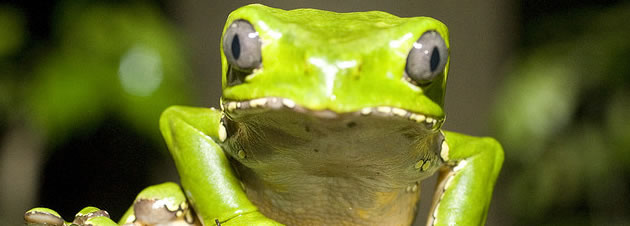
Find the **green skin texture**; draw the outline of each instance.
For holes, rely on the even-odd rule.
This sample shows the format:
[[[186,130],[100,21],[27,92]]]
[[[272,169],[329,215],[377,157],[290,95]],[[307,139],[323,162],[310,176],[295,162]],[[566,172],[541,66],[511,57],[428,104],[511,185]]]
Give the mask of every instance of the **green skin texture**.
[[[262,42],[262,69],[257,69],[241,84],[228,86],[226,78],[228,67],[226,57],[222,54],[223,74],[223,101],[245,101],[266,97],[280,97],[292,100],[308,112],[329,111],[340,114],[357,112],[366,107],[390,106],[438,119],[440,126],[444,120],[443,102],[448,66],[427,86],[416,86],[403,79],[407,55],[414,42],[426,31],[437,31],[449,46],[447,27],[440,22],[428,17],[401,18],[382,12],[337,13],[311,9],[302,9],[286,11],[255,4],[236,9],[228,18],[224,32],[233,21],[241,19],[249,21],[257,31]],[[158,185],[145,189],[136,199],[170,199],[176,207],[187,199],[204,225],[213,225],[218,220],[223,225],[280,225],[280,223],[264,216],[248,197],[228,157],[235,150],[226,150],[226,146],[222,146],[221,119],[227,113],[213,109],[173,106],[164,111],[160,121],[161,131],[177,166],[184,192],[174,185]],[[440,175],[427,225],[484,225],[494,185],[503,161],[503,152],[499,143],[491,138],[478,138],[436,129],[435,133],[443,132],[448,148],[438,153],[442,164],[438,167]],[[118,223],[122,224],[134,216],[132,207]],[[38,211],[54,211],[38,207]]]

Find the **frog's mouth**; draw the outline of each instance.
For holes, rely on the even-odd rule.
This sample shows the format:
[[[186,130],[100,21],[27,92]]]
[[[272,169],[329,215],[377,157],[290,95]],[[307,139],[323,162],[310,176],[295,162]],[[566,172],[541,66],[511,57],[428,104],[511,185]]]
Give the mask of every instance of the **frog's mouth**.
[[[285,110],[289,109],[296,112],[307,114],[324,119],[335,119],[346,115],[359,116],[394,117],[408,120],[422,125],[428,130],[436,130],[440,129],[444,121],[444,117],[440,118],[431,116],[425,114],[413,112],[401,108],[386,106],[366,107],[354,112],[339,113],[329,110],[313,110],[297,104],[293,100],[280,97],[265,97],[250,100],[240,101],[225,99],[221,99],[221,109],[231,118],[238,118],[243,116],[275,110]]]

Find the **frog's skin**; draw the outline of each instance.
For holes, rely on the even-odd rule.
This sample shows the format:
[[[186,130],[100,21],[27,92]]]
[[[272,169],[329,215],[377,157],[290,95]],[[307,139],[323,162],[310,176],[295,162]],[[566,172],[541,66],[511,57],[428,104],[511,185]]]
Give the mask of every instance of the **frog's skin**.
[[[443,103],[448,67],[448,35],[446,26],[430,17],[401,18],[382,12],[337,13],[311,9],[281,10],[259,5],[249,5],[232,12],[227,21],[222,42],[223,87],[222,110],[174,106],[163,112],[160,125],[180,175],[183,192],[175,184],[164,184],[146,189],[119,223],[140,225],[140,219],[174,221],[183,224],[228,225],[411,225],[419,199],[419,182],[439,171],[439,177],[427,225],[484,225],[493,187],[503,160],[503,150],[493,138],[478,138],[440,130],[444,120]],[[409,56],[419,43],[427,47],[426,58]],[[52,210],[38,208],[26,214],[54,215]],[[431,72],[423,75],[414,74],[414,68]],[[438,42],[423,42],[424,33],[433,40]]]

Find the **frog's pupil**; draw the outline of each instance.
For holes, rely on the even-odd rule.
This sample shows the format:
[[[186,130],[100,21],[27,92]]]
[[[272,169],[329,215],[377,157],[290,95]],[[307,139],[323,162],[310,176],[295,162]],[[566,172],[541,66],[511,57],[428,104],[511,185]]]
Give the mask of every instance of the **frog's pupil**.
[[[434,47],[432,51],[430,62],[430,68],[431,72],[435,72],[438,66],[440,58],[439,52],[437,48],[438,47]]]
[[[238,59],[240,56],[240,45],[239,38],[237,34],[234,35],[231,45],[232,53],[232,54],[235,60],[239,60]]]

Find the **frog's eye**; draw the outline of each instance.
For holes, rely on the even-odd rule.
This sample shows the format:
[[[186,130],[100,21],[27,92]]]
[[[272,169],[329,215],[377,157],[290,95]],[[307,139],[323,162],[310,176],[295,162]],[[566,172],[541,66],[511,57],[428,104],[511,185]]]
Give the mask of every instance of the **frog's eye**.
[[[418,85],[422,85],[430,83],[437,75],[443,72],[448,58],[448,50],[444,41],[438,32],[434,31],[427,31],[413,44],[413,48],[410,51],[408,56],[405,71],[405,76],[409,81]]]
[[[252,25],[247,20],[236,20],[228,27],[223,38],[223,50],[229,64],[239,69],[248,71],[260,66],[261,62],[261,43],[258,34]]]

